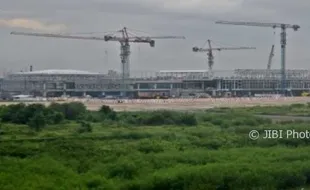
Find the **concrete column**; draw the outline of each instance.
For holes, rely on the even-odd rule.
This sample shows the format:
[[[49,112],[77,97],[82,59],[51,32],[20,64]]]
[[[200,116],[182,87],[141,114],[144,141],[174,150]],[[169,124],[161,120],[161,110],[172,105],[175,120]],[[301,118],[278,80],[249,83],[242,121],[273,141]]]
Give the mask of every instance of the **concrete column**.
[[[219,79],[217,82],[217,90],[221,90],[221,81]]]
[[[86,92],[83,92],[83,96],[86,97],[87,93],[86,95]]]
[[[43,97],[46,97],[47,95],[46,87],[46,83],[44,81],[43,86]]]
[[[63,95],[66,96],[66,83],[64,83],[63,86]]]
[[[154,89],[157,89],[157,84],[155,82],[154,87]]]
[[[173,89],[173,83],[170,84],[170,89]]]
[[[137,84],[137,88],[139,91],[140,87],[140,83]]]
[[[233,80],[233,84],[232,95],[235,96],[236,96],[236,80]]]
[[[215,97],[216,95],[216,91],[214,90],[212,90],[212,96]]]
[[[221,87],[222,89],[221,80],[218,80],[217,82],[217,86],[218,94],[216,95],[221,96],[222,96],[222,91]]]

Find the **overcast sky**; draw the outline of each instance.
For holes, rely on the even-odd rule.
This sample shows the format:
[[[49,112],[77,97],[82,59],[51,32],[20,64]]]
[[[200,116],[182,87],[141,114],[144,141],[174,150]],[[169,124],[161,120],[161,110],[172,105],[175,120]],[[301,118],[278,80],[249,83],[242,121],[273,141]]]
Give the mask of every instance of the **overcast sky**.
[[[310,0],[184,0],[52,0],[1,0],[0,17],[0,60],[1,64],[0,71],[17,71],[28,68],[31,63],[36,70],[47,69],[72,69],[105,72],[110,69],[120,70],[119,43],[115,42],[93,41],[32,37],[9,35],[11,31],[55,33],[70,33],[99,32],[91,35],[98,36],[104,36],[103,32],[116,31],[125,26],[134,33],[138,35],[170,35],[185,36],[187,40],[157,40],[155,48],[151,48],[148,44],[132,44],[131,65],[131,71],[142,71],[200,69],[207,69],[207,58],[205,53],[192,53],[192,46],[204,46],[207,39],[214,41],[214,47],[249,46],[258,48],[254,50],[223,51],[216,54],[214,70],[227,70],[239,68],[266,68],[269,54],[272,44],[276,44],[276,50],[272,68],[280,68],[280,46],[279,29],[226,25],[214,24],[218,20],[241,21],[276,22],[292,24],[299,24],[302,28],[297,32],[288,29],[287,68],[310,69],[309,63],[310,59],[309,52],[310,40],[308,36],[310,31],[310,25],[308,21],[310,17]]]

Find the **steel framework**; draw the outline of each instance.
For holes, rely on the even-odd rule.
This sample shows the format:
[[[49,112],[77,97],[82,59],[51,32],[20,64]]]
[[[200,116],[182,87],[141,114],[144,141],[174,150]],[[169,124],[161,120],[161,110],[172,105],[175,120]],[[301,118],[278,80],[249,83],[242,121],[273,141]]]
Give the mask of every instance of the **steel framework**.
[[[284,95],[286,91],[286,51],[287,35],[286,30],[287,28],[291,28],[295,31],[297,31],[301,28],[299,27],[301,26],[297,25],[278,23],[270,23],[250,22],[239,22],[221,21],[217,21],[216,24],[227,24],[236,25],[253,26],[264,27],[281,28],[281,41],[280,39],[281,47],[281,82],[282,94]]]
[[[115,41],[119,42],[121,46],[120,49],[121,53],[120,54],[122,70],[122,84],[123,94],[121,95],[125,96],[127,89],[128,86],[127,81],[130,80],[130,61],[129,57],[131,52],[130,51],[130,43],[146,43],[150,44],[151,47],[155,47],[155,39],[185,39],[185,37],[183,36],[137,36],[132,34],[128,31],[126,27],[124,27],[124,28],[113,33],[121,33],[120,37],[113,34],[106,35],[103,37],[94,37],[80,36],[66,35],[58,34],[38,33],[16,32],[14,31],[9,34],[13,35],[17,35],[30,36],[38,37],[59,38],[73,39],[84,40],[92,40],[111,41]]]
[[[200,48],[196,46],[192,48],[192,51],[195,52],[207,52],[208,60],[208,72],[209,78],[212,78],[213,76],[213,71],[212,71],[214,63],[214,58],[213,51],[231,50],[242,50],[257,49],[254,47],[220,47],[216,48],[212,47],[210,38],[207,40],[208,44],[208,48]]]
[[[175,91],[192,93],[195,92],[222,92],[230,92],[243,95],[250,92],[255,93],[265,92],[270,93],[277,93],[281,91],[281,70],[266,70],[239,69],[232,71],[214,71],[216,77],[209,79],[207,70],[195,71],[196,70],[148,72],[143,72],[138,75],[130,78],[130,91]],[[35,75],[22,73],[15,73],[5,77],[1,85],[1,91],[27,92],[39,91],[45,94],[50,92],[67,93],[81,93],[92,92],[97,93],[109,91],[120,92],[122,81],[121,77],[117,75],[107,76],[109,75],[64,75],[48,74],[44,75],[40,74]],[[310,87],[310,70],[287,70],[287,86],[289,90],[299,93],[302,91],[309,91]]]

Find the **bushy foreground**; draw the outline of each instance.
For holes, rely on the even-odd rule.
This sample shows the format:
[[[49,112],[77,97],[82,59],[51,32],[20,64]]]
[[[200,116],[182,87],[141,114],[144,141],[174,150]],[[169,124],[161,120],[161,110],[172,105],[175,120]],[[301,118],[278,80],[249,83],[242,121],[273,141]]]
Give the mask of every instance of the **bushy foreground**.
[[[197,120],[194,114],[186,113],[182,113],[167,111],[139,112],[126,112],[118,113],[114,111],[107,106],[102,106],[99,111],[88,111],[83,103],[76,102],[71,103],[65,103],[63,104],[53,103],[47,107],[41,104],[32,104],[28,105],[22,104],[17,104],[6,106],[0,106],[0,117],[2,122],[7,122],[17,124],[25,124],[37,130],[49,124],[59,124],[64,122],[65,120],[70,121],[76,121],[80,122],[84,121],[89,122],[103,122],[116,125],[127,125],[142,126],[147,125],[151,126],[166,125],[182,125],[193,126],[197,125]]]
[[[260,131],[268,129],[294,129],[300,132],[308,129],[309,123],[301,121],[276,123],[253,115],[240,110],[224,109],[219,113],[215,110],[193,113],[183,113],[166,111],[148,112],[132,112],[117,113],[107,107],[103,107],[99,112],[88,112],[83,105],[73,103],[69,105],[54,104],[46,108],[37,105],[32,107],[20,105],[12,108],[2,107],[1,112],[2,122],[0,128],[0,188],[4,190],[15,189],[77,189],[166,190],[216,190],[283,189],[291,189],[304,187],[310,184],[310,156],[309,139],[261,139],[254,141],[249,139],[248,132],[254,129]],[[27,126],[39,115],[45,122],[45,126],[36,131]],[[48,121],[48,117],[54,114],[62,114],[61,121]],[[8,110],[19,116],[3,118]],[[33,119],[25,120],[14,120],[21,117],[23,113]],[[33,107],[38,108],[36,112]],[[31,110],[31,114],[26,111]]]

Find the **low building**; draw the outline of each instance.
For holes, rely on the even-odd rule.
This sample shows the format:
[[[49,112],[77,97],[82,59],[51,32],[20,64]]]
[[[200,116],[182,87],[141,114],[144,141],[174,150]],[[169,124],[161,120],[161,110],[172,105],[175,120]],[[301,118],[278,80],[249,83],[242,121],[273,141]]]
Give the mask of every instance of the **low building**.
[[[188,96],[194,94],[208,94],[214,96],[245,96],[259,94],[278,94],[281,90],[281,70],[246,70],[238,69],[233,71],[214,71],[212,78],[208,76],[208,71],[203,70],[167,71],[160,71],[151,76],[147,75],[132,77],[124,82],[128,85],[127,96],[145,97],[170,96],[176,97],[181,96]],[[26,94],[38,96],[60,96],[64,95],[75,96],[89,95],[94,97],[103,95],[108,96],[119,96],[122,90],[122,80],[120,75],[114,72],[110,72],[107,74],[103,74],[84,71],[70,70],[45,70],[41,71],[21,72],[9,74],[2,80],[1,89],[2,92],[18,94]],[[286,90],[292,95],[298,96],[305,92],[309,92],[310,88],[310,71],[306,70],[287,70],[286,77]]]
[[[41,70],[43,71],[19,72],[10,74],[4,78],[2,86],[2,90],[6,92],[18,93],[23,94],[29,94],[37,96],[59,96],[63,95],[80,96],[87,94],[99,94],[106,90],[115,90],[119,89],[120,84],[120,80],[116,78],[112,78],[107,75],[102,74],[98,73],[94,73],[85,71],[69,70]]]

